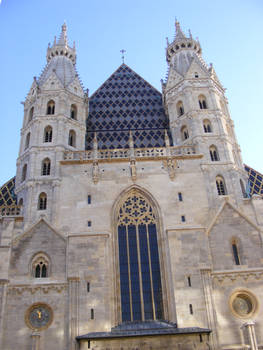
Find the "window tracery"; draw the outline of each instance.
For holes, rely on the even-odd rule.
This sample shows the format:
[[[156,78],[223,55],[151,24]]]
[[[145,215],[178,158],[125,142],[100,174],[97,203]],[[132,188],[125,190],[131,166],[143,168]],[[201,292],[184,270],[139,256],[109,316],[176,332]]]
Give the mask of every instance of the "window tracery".
[[[40,254],[39,254],[33,259],[32,264],[32,273],[33,277],[38,278],[47,278],[49,275],[49,266],[50,268],[49,259],[42,253]]]
[[[71,118],[76,120],[77,118],[77,108],[75,104],[72,104],[71,107],[70,112],[70,116]]]
[[[218,176],[216,178],[216,184],[218,195],[225,195],[227,194],[225,182],[223,178],[224,177]]]
[[[51,163],[49,158],[45,158],[42,162],[41,175],[47,176],[50,175],[51,165]]]
[[[118,224],[118,240],[119,258],[120,280],[121,308],[121,317],[123,322],[130,321],[156,319],[164,319],[162,288],[161,279],[157,232],[157,227],[158,221],[156,213],[148,199],[136,190],[132,190],[122,202],[119,208],[117,220]]]
[[[54,115],[55,113],[55,102],[52,100],[50,100],[47,105],[47,115]]]
[[[207,104],[206,97],[204,95],[200,95],[198,98],[199,102],[199,105],[200,109],[207,109]]]
[[[52,142],[52,128],[51,126],[47,126],[46,128],[45,126],[44,133],[44,142]]]
[[[39,196],[38,201],[38,210],[46,210],[47,208],[47,197],[46,193],[42,192]]]

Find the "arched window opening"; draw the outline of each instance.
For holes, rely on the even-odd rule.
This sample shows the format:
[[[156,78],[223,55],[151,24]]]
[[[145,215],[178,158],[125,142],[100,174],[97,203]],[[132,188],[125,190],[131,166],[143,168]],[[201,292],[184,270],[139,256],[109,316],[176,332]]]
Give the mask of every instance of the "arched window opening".
[[[30,132],[29,132],[26,137],[25,146],[25,150],[29,147],[30,143],[30,136],[31,136]]]
[[[216,147],[217,146],[211,145],[209,149],[211,161],[219,161],[219,156],[218,151]]]
[[[27,165],[26,163],[23,167],[22,171],[22,175],[21,180],[22,182],[26,180],[27,172]]]
[[[18,201],[18,206],[21,207],[23,206],[23,198],[20,198],[19,203]]]
[[[47,105],[47,115],[54,115],[55,113],[55,102],[52,100],[50,100]]]
[[[46,210],[47,208],[47,197],[46,193],[42,192],[39,196],[38,203],[38,210]]]
[[[241,265],[240,260],[239,252],[238,247],[238,245],[235,239],[234,241],[233,239],[232,244],[232,251],[234,260],[236,265]]]
[[[44,133],[44,142],[52,142],[52,128],[51,126],[47,126],[46,128],[45,126]]]
[[[199,105],[200,109],[207,109],[207,104],[206,99],[204,95],[200,95],[198,98],[199,101]]]
[[[77,109],[76,105],[72,104],[71,107],[70,112],[70,116],[71,118],[76,120],[77,118]]]
[[[31,107],[30,112],[29,110],[29,115],[28,122],[29,122],[33,119],[34,111],[34,107]]]
[[[177,112],[178,116],[182,116],[184,113],[184,109],[182,101],[179,101],[176,106],[177,110]]]
[[[206,133],[211,133],[212,131],[211,123],[210,121],[206,119],[206,120],[203,121],[203,126],[205,134]]]
[[[51,163],[49,158],[45,158],[42,162],[41,176],[42,175],[50,175]]]
[[[217,176],[216,179],[216,184],[218,195],[226,195],[227,193],[225,183],[223,177],[219,176]]]
[[[243,198],[247,198],[248,197],[244,184],[242,180],[240,178],[240,185],[243,197]]]
[[[181,137],[183,141],[189,138],[189,135],[188,130],[186,126],[183,126],[181,129]]]
[[[74,130],[70,130],[69,133],[69,135],[68,144],[73,147],[76,147],[76,134]]]
[[[129,194],[121,203],[119,207],[117,220],[118,232],[118,240],[119,262],[121,305],[121,316],[122,322],[160,319],[164,319],[163,299],[158,246],[158,234],[157,230],[158,224],[157,215],[154,209],[148,200],[138,190],[133,190]]]
[[[49,268],[50,266],[49,259],[42,253],[36,255],[32,262],[32,273],[33,277],[38,278],[47,278],[49,275]]]

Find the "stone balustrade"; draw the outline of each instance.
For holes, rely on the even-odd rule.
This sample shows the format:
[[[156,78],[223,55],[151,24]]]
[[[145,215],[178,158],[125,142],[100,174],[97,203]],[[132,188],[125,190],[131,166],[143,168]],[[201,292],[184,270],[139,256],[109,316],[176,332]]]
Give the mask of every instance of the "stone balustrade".
[[[195,146],[189,145],[182,146],[162,147],[146,148],[142,148],[112,149],[106,149],[83,151],[64,151],[64,161],[84,161],[103,160],[126,159],[134,158],[138,159],[145,158],[157,159],[170,157],[177,158],[186,157],[190,155],[195,155],[196,153]]]
[[[10,216],[11,217],[18,216],[22,216],[22,207],[17,205],[12,205],[10,206],[1,206],[0,209],[0,217],[6,217]]]

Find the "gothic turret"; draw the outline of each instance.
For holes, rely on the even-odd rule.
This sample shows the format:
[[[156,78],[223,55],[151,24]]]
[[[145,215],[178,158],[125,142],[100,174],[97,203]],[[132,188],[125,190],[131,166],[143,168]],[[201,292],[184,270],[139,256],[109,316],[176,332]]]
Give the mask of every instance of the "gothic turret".
[[[24,103],[24,120],[21,132],[21,139],[19,156],[17,162],[16,191],[19,203],[23,203],[25,217],[32,220],[37,219],[39,215],[46,215],[50,221],[55,210],[53,205],[55,201],[56,189],[60,182],[60,162],[63,158],[63,151],[68,150],[85,150],[85,142],[87,106],[84,92],[76,68],[76,55],[75,44],[72,49],[68,44],[66,24],[63,24],[61,34],[58,41],[55,39],[52,46],[48,45],[47,54],[47,63],[39,78],[35,78]],[[30,197],[32,202],[27,202]]]
[[[225,90],[218,79],[212,64],[209,66],[205,63],[201,55],[201,47],[198,39],[194,40],[190,32],[188,38],[183,32],[180,27],[179,22],[175,23],[176,32],[175,37],[172,43],[167,42],[166,57],[169,68],[167,80],[163,85],[163,96],[165,107],[169,117],[172,138],[175,145],[191,144],[196,146],[196,152],[203,155],[200,161],[202,169],[206,171],[208,182],[219,180],[218,194],[224,194],[238,193],[242,195],[242,190],[245,186],[247,177],[244,171],[239,147],[236,140],[233,123],[228,112],[227,101],[225,94]],[[236,176],[241,180],[237,181]],[[242,186],[237,187],[237,183]],[[214,195],[218,195],[215,191]]]

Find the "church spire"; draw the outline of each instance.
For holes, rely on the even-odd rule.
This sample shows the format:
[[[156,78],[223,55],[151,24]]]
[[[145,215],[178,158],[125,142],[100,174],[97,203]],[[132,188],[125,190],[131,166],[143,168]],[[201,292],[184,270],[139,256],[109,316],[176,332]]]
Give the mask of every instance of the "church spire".
[[[53,57],[60,56],[65,56],[70,59],[73,63],[75,66],[76,60],[76,53],[75,46],[74,44],[72,48],[68,45],[67,32],[67,26],[65,22],[63,23],[61,33],[57,42],[56,37],[55,38],[53,44],[50,48],[50,45],[47,50],[47,61],[49,62]]]
[[[189,32],[189,37],[186,36],[182,30],[179,22],[176,19],[175,26],[175,34],[174,39],[172,43],[167,42],[167,46],[166,53],[167,62],[170,63],[173,56],[180,52],[185,50],[195,52],[198,54],[201,54],[201,49],[200,44],[198,40],[194,40],[191,34],[191,32]]]
[[[180,24],[176,19],[175,26],[175,36],[174,40],[177,41],[181,40],[186,39],[186,37],[182,31],[180,25]]]
[[[62,30],[57,45],[62,46],[66,46],[66,47],[68,46],[67,33],[67,27],[65,21],[64,24],[62,26]]]

